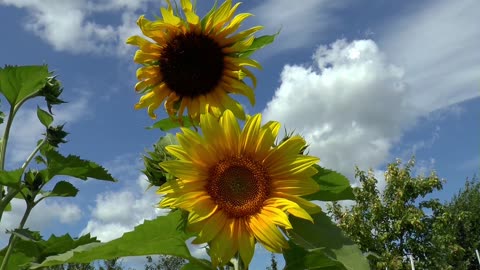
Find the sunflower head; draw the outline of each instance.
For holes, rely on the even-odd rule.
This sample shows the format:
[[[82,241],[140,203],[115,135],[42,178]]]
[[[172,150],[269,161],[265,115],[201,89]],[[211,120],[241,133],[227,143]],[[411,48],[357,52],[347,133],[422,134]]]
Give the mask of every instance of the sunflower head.
[[[177,137],[179,145],[166,146],[167,151],[178,159],[162,162],[159,166],[178,178],[166,183],[159,188],[158,193],[165,195],[160,203],[160,207],[180,208],[189,212],[187,228],[198,235],[194,243],[209,243],[211,259],[215,266],[227,263],[238,252],[245,265],[249,265],[254,252],[255,242],[261,243],[268,251],[280,252],[289,245],[278,228],[292,229],[288,214],[312,221],[310,213],[319,207],[300,197],[315,192],[320,188],[311,177],[317,172],[312,165],[318,162],[318,158],[300,154],[300,150],[305,146],[305,141],[300,136],[293,136],[273,147],[280,127],[278,122],[269,122],[262,126],[260,114],[248,118],[243,129],[240,128],[232,111],[226,110],[219,120],[211,114],[202,115],[200,120],[203,136],[184,127]]]
[[[167,0],[168,8],[161,8],[162,17],[154,21],[147,20],[144,16],[140,16],[137,22],[142,32],[148,39],[138,36],[132,36],[126,42],[139,47],[134,57],[134,61],[142,65],[137,71],[137,77],[139,81],[135,86],[136,90],[143,95],[135,106],[136,109],[147,108],[149,116],[156,119],[155,110],[164,102],[167,113],[173,118],[180,119],[186,109],[190,117],[198,122],[200,114],[208,112],[218,116],[226,109],[230,110],[239,118],[245,118],[243,107],[228,94],[240,94],[247,97],[253,106],[255,99],[253,89],[243,81],[245,77],[250,77],[255,88],[256,80],[254,75],[247,67],[261,68],[259,64],[248,57],[256,48],[252,48],[255,38],[253,34],[263,28],[259,25],[237,33],[237,31],[245,19],[252,15],[248,13],[234,15],[240,3],[233,5],[231,0],[226,1],[218,7],[214,6],[202,19],[195,13],[194,8],[190,0],[180,0],[182,12],[174,10],[171,3]]]

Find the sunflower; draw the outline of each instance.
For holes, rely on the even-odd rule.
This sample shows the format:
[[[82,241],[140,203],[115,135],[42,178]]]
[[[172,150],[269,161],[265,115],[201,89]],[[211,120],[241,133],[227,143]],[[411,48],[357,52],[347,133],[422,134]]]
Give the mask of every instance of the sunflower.
[[[244,55],[252,53],[250,48],[255,38],[253,34],[264,27],[256,26],[241,32],[236,32],[244,20],[252,15],[248,13],[234,14],[240,3],[235,4],[232,8],[232,1],[228,0],[216,9],[215,5],[202,20],[194,11],[193,6],[190,0],[181,0],[182,16],[172,8],[169,0],[167,8],[161,8],[162,19],[150,21],[140,16],[137,23],[144,35],[153,41],[137,36],[131,36],[126,43],[140,47],[133,58],[135,62],[144,65],[137,70],[137,77],[139,81],[134,88],[143,94],[139,102],[135,105],[136,109],[147,108],[149,116],[156,119],[155,110],[165,101],[165,107],[169,115],[179,119],[187,108],[189,116],[198,121],[200,113],[211,112],[218,116],[226,109],[230,109],[239,119],[244,119],[245,115],[242,106],[228,95],[229,93],[245,95],[253,106],[255,102],[254,90],[242,80],[248,76],[256,87],[256,79],[254,75],[247,67],[261,68],[260,64]]]
[[[177,180],[167,182],[159,188],[158,193],[165,195],[158,206],[162,207],[179,208],[189,212],[187,229],[198,234],[194,244],[209,243],[210,255],[215,266],[225,264],[238,252],[245,265],[249,264],[253,256],[255,242],[260,242],[268,251],[280,253],[288,244],[278,227],[293,229],[287,215],[290,214],[313,222],[309,213],[319,209],[316,205],[300,197],[317,191],[319,187],[311,177],[317,171],[312,165],[318,162],[318,158],[299,154],[305,143],[304,139],[298,136],[291,137],[277,146],[273,146],[280,128],[280,123],[272,121],[262,126],[260,113],[248,118],[242,131],[232,112],[227,110],[219,119],[210,114],[201,115],[200,119],[203,135],[182,127],[182,133],[177,134],[179,145],[167,146],[167,151],[179,159],[163,162],[159,165],[170,173],[176,176]]]

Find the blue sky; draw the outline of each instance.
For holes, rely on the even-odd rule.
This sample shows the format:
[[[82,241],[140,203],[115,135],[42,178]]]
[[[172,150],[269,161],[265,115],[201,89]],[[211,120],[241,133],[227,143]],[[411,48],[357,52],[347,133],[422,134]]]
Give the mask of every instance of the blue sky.
[[[415,153],[418,174],[434,168],[440,177],[447,180],[442,191],[433,195],[446,201],[462,187],[466,178],[479,173],[480,163],[480,53],[480,29],[474,25],[480,4],[477,0],[402,1],[308,0],[294,2],[286,0],[248,1],[240,7],[240,12],[251,12],[256,16],[246,21],[245,27],[261,24],[267,27],[261,34],[270,34],[282,29],[276,43],[252,56],[263,64],[263,71],[254,71],[259,82],[256,90],[257,102],[254,107],[246,106],[249,113],[263,112],[265,120],[277,120],[287,127],[303,134],[311,145],[310,153],[320,157],[322,165],[342,172],[351,177],[356,164],[363,169],[374,168],[380,179],[385,164],[399,157],[405,160]],[[142,167],[141,154],[153,144],[162,133],[144,129],[153,123],[145,111],[134,111],[133,106],[139,98],[134,92],[136,66],[132,60],[135,49],[123,43],[128,36],[139,33],[135,21],[141,13],[152,19],[159,13],[160,0],[60,1],[0,0],[0,31],[3,37],[0,53],[0,65],[47,64],[59,77],[65,89],[63,98],[70,103],[53,108],[57,121],[66,124],[69,142],[61,147],[61,152],[75,154],[102,164],[119,179],[119,183],[73,181],[81,190],[76,199],[52,200],[35,209],[28,224],[32,229],[41,230],[45,235],[69,233],[75,236],[88,230],[103,240],[109,240],[132,228],[143,220],[162,214],[154,206],[158,199],[153,190],[144,193],[146,185],[140,171]],[[28,154],[42,130],[41,125],[36,123],[36,101],[29,104],[16,121],[8,154],[8,168],[15,168]],[[0,230],[17,225],[23,207],[20,202],[14,202],[14,211],[5,215]],[[268,264],[268,254],[262,250],[254,259],[255,270]],[[198,1],[201,16],[214,1]],[[5,244],[5,235],[0,235],[0,241]]]

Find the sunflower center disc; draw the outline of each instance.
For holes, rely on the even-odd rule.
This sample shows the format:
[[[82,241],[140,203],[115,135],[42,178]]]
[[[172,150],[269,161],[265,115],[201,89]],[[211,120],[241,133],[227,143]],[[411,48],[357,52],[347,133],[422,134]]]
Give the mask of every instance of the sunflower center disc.
[[[264,202],[269,196],[270,179],[264,168],[257,161],[242,157],[235,157],[220,161],[216,166],[211,169],[207,191],[219,207],[225,211],[230,217],[244,217],[258,213],[262,207]]]
[[[224,55],[220,46],[211,38],[201,34],[187,33],[178,35],[168,42],[161,53],[160,64],[160,71],[167,86],[178,95],[184,97],[195,97],[207,94],[213,91],[222,78],[224,67]]]

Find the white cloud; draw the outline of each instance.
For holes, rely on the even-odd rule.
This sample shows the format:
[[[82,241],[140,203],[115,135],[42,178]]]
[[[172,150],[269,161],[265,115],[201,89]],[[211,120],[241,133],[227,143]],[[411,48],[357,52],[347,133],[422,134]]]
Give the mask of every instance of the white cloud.
[[[135,24],[138,17],[137,11],[146,9],[148,2],[153,0],[129,1],[124,0],[120,1],[109,0],[107,1],[86,1],[66,0],[62,1],[50,0],[37,1],[27,0],[0,0],[0,5],[10,5],[19,8],[26,9],[28,15],[24,21],[24,27],[53,46],[55,50],[76,53],[87,53],[92,52],[106,54],[118,54],[123,55],[128,51],[128,47],[125,43],[126,38],[134,33],[140,33]],[[97,23],[98,16],[108,16],[112,11],[121,12],[121,24],[113,24]]]
[[[322,165],[339,171],[353,177],[354,164],[363,169],[375,168],[387,160],[393,143],[398,141],[403,131],[413,124],[417,115],[410,105],[408,98],[408,90],[403,82],[403,70],[390,64],[372,40],[360,40],[349,43],[343,40],[338,40],[329,47],[321,46],[314,55],[314,62],[312,66],[285,66],[281,76],[281,84],[272,99],[264,110],[265,120],[278,120],[289,130],[294,129],[305,137],[310,145],[310,154],[320,157]]]
[[[271,45],[267,53],[272,54],[284,50],[300,48],[310,45],[318,39],[318,36],[332,29],[337,21],[337,20],[329,14],[333,10],[344,6],[346,1],[306,0],[296,3],[289,0],[268,0],[262,2],[250,12],[256,15],[251,20],[259,25],[264,25],[269,32],[276,32],[281,28],[281,32],[275,43]]]
[[[137,178],[137,185],[132,185],[123,190],[115,192],[104,192],[97,195],[96,203],[91,212],[91,216],[86,226],[80,234],[90,233],[102,241],[109,241],[119,237],[124,233],[131,230],[136,226],[143,223],[144,219],[152,219],[158,216],[166,213],[166,211],[155,207],[160,200],[160,196],[155,193],[156,189],[152,188],[146,191],[145,190],[148,184],[143,175]]]
[[[474,0],[463,0],[459,1],[431,1],[423,2],[410,14],[402,17],[388,25],[381,34],[379,43],[395,64],[400,65],[405,68],[405,77],[408,84],[417,91],[411,91],[410,99],[419,110],[424,110],[426,113],[479,96],[480,92],[480,28],[475,25],[478,20],[478,12],[480,8],[480,1]]]
[[[39,231],[43,232],[47,229],[50,229],[54,225],[59,223],[64,224],[76,224],[82,217],[82,211],[78,206],[64,201],[69,199],[51,199],[47,200],[44,200],[37,205],[32,211],[26,223],[25,227],[35,231]],[[12,207],[12,211],[4,213],[0,225],[0,231],[10,230],[17,228],[25,210],[25,201],[18,199],[11,200]],[[9,235],[3,234],[0,237],[0,242],[3,246],[6,242]]]

